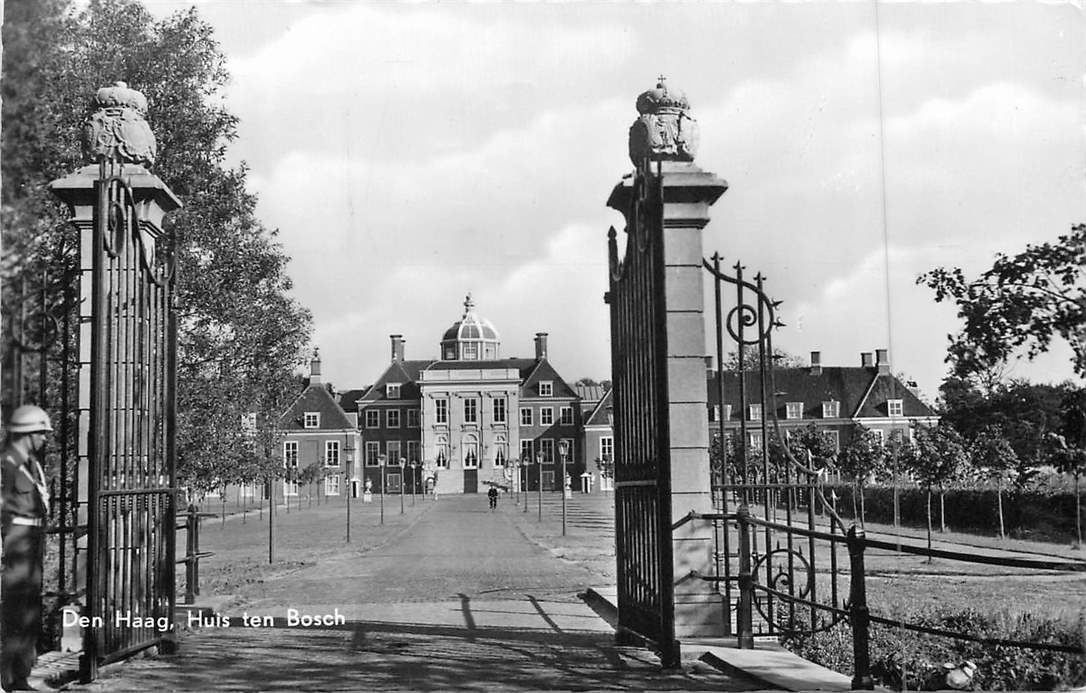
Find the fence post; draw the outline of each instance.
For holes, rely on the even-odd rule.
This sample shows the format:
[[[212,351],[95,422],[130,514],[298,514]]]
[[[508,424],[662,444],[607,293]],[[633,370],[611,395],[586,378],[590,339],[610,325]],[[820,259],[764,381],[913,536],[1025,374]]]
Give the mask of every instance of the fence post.
[[[186,528],[186,581],[185,604],[192,604],[196,601],[194,588],[195,580],[194,572],[195,564],[195,557],[197,550],[196,538],[198,518],[195,505],[191,504],[187,507]]]
[[[865,532],[852,524],[847,535],[847,542],[850,558],[850,593],[849,602],[850,620],[853,632],[854,674],[851,684],[852,690],[872,690],[874,685],[870,670],[869,643],[869,612],[867,607],[864,568]]]
[[[739,649],[753,649],[753,580],[751,558],[751,542],[749,518],[750,514],[748,505],[745,501],[738,508],[737,515],[739,542],[739,573],[738,577],[739,595],[739,601],[737,607],[738,645]]]

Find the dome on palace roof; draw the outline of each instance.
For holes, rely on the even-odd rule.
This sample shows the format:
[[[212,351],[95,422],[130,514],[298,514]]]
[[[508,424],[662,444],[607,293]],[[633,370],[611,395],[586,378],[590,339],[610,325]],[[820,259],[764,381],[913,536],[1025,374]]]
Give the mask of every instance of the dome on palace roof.
[[[475,304],[469,293],[464,302],[464,315],[444,332],[441,342],[441,358],[447,360],[471,360],[499,358],[500,335],[491,322],[474,311]]]

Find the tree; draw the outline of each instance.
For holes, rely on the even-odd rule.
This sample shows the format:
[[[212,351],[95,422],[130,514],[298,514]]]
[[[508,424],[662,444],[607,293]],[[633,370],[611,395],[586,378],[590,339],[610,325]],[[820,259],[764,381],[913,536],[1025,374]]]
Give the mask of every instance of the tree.
[[[933,426],[918,426],[915,431],[913,444],[904,449],[902,460],[909,471],[926,494],[927,520],[927,545],[930,552],[932,524],[931,501],[933,489],[942,489],[961,476],[966,467],[968,459],[961,435],[952,427],[946,424]]]
[[[225,166],[226,149],[236,135],[237,118],[224,109],[221,91],[229,78],[226,62],[209,25],[192,8],[157,21],[134,0],[93,0],[79,11],[63,0],[6,3],[3,30],[3,208],[4,278],[6,286],[37,267],[55,262],[66,213],[45,185],[81,165],[80,134],[89,99],[97,88],[121,79],[148,97],[148,119],[159,145],[154,171],[181,199],[184,207],[166,218],[165,227],[178,268],[178,473],[182,482],[201,488],[231,477],[245,458],[246,440],[238,424],[243,413],[260,412],[266,421],[276,414],[277,393],[303,359],[311,328],[310,314],[289,295],[288,261],[272,232],[255,218],[256,197],[246,191],[247,168]],[[279,462],[269,453],[261,463],[274,466]]]
[[[1065,399],[1064,420],[1058,433],[1049,432],[1047,442],[1047,459],[1061,473],[1071,475],[1073,482],[1076,509],[1075,513],[1077,542],[1080,547],[1083,543],[1083,522],[1080,480],[1086,473],[1086,389],[1068,391]]]
[[[969,455],[974,468],[982,477],[995,482],[997,491],[997,510],[999,525],[1000,539],[1006,538],[1002,499],[1003,488],[1019,465],[1018,457],[1013,447],[1004,435],[1000,425],[990,424],[980,431],[969,447]]]
[[[838,466],[841,473],[852,482],[852,494],[853,516],[858,518],[862,528],[865,521],[865,512],[863,491],[868,479],[885,469],[886,451],[878,437],[871,431],[861,424],[854,424],[851,429],[848,441],[838,456]],[[857,495],[859,499],[859,507],[857,510]]]
[[[1005,363],[1023,347],[1029,360],[1048,350],[1053,338],[1058,336],[1069,343],[1073,351],[1073,368],[1078,375],[1086,376],[1086,223],[1072,226],[1070,234],[1059,236],[1056,242],[1027,246],[1025,250],[1013,256],[997,254],[994,264],[975,280],[968,281],[960,268],[937,268],[918,277],[917,283],[926,285],[935,291],[937,302],[952,300],[957,304],[959,317],[965,322],[959,335],[950,337],[947,359],[952,365],[954,376],[967,377],[984,372]]]
[[[777,368],[806,367],[807,363],[800,357],[775,347],[772,358],[772,365]],[[757,344],[744,346],[742,350],[744,362],[744,371],[759,371],[759,348]],[[729,352],[723,363],[725,371],[737,371],[739,367],[739,352]]]

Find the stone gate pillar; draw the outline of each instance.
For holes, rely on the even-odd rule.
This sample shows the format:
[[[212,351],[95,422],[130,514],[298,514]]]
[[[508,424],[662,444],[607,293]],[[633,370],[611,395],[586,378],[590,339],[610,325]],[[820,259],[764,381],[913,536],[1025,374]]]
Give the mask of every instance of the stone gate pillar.
[[[656,87],[641,94],[637,101],[638,118],[629,130],[630,157],[636,166],[643,166],[647,158],[649,171],[661,174],[662,211],[652,237],[663,243],[665,324],[656,326],[666,332],[668,442],[663,443],[670,451],[670,475],[672,522],[692,512],[713,512],[709,471],[705,326],[703,286],[703,230],[709,220],[709,207],[727,190],[727,183],[712,173],[702,170],[693,161],[697,145],[697,123],[689,116],[689,103],[682,92],[668,86],[662,76]],[[693,521],[673,531],[674,612],[676,637],[707,637],[724,635],[722,599],[712,584],[690,576],[695,572],[712,575],[714,543],[711,522]],[[614,188],[606,204],[630,217],[637,175],[630,175]]]

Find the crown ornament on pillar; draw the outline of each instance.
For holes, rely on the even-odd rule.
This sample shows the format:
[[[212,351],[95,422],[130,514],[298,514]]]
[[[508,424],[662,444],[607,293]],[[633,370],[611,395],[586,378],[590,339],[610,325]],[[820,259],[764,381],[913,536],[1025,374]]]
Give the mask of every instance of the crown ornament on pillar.
[[[661,75],[655,88],[645,91],[637,98],[636,107],[640,115],[629,129],[629,155],[635,165],[646,159],[654,161],[693,161],[696,154],[699,138],[698,124],[689,114],[689,103],[683,91],[667,86],[665,77]]]
[[[147,100],[143,94],[128,87],[125,82],[119,81],[112,86],[98,89],[91,103],[91,110],[84,124],[82,141],[84,157],[92,163],[103,161],[138,164],[148,166],[153,165],[156,154],[156,140],[145,117],[147,112]]]

